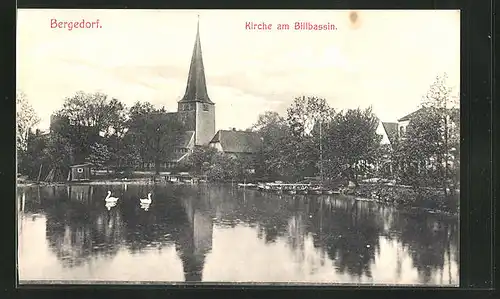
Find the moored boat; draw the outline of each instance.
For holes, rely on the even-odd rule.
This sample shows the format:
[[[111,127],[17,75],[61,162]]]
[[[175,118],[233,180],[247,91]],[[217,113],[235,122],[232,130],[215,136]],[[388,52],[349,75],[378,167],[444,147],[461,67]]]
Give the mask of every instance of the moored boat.
[[[313,187],[312,186],[309,190],[310,195],[311,194],[318,195],[323,193],[323,189],[322,191],[321,187],[317,186]]]
[[[257,184],[249,183],[239,183],[238,186],[240,188],[254,188],[259,186]]]
[[[309,192],[309,190],[305,188],[298,190],[299,195],[300,194],[307,195]]]

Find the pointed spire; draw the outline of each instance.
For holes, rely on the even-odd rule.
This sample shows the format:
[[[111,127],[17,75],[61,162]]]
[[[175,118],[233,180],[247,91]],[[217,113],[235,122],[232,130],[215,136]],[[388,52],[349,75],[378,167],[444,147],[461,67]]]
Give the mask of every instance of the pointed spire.
[[[203,62],[199,29],[199,16],[198,14],[197,30],[195,42],[188,77],[185,95],[183,97],[179,102],[193,102],[197,101],[202,102],[213,104],[213,102],[209,99],[207,91],[205,75]]]

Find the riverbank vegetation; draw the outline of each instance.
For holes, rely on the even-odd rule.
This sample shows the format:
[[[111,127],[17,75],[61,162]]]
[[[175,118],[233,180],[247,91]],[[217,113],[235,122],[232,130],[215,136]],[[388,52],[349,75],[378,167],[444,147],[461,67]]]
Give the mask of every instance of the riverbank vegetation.
[[[90,162],[97,168],[123,177],[132,176],[133,171],[150,169],[151,164],[156,173],[167,170],[174,172],[185,171],[212,181],[235,181],[280,180],[297,183],[307,177],[319,177],[325,184],[336,185],[352,182],[362,191],[362,181],[371,178],[383,178],[391,183],[371,185],[380,191],[360,192],[370,197],[382,194],[390,201],[398,201],[395,197],[405,197],[405,202],[416,203],[423,197],[442,203],[449,202],[451,197],[458,204],[460,161],[459,111],[452,99],[452,91],[446,84],[446,76],[438,76],[427,92],[421,107],[409,120],[404,130],[391,137],[391,144],[381,144],[382,136],[377,133],[380,121],[370,108],[338,110],[330,106],[324,98],[302,96],[296,97],[283,115],[273,111],[264,112],[248,130],[256,132],[261,136],[262,145],[254,155],[229,155],[209,147],[195,147],[190,155],[175,167],[166,170],[163,165],[175,155],[175,143],[182,137],[183,127],[177,118],[162,108],[157,108],[147,102],[138,102],[128,108],[121,102],[104,94],[79,92],[65,100],[62,106],[52,117],[50,133],[31,132],[31,128],[36,125],[38,119],[25,94],[19,93],[17,100],[17,143],[18,171],[30,180],[43,180],[52,169],[54,181],[64,181],[71,164]],[[412,191],[400,196],[391,186],[408,186]]]

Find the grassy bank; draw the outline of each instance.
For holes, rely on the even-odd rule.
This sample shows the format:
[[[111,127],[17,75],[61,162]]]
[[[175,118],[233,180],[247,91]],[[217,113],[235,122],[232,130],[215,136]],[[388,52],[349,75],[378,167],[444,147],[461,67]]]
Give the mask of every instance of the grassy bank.
[[[354,194],[356,196],[375,200],[379,202],[391,204],[404,207],[414,207],[428,210],[453,214],[458,214],[459,208],[459,200],[460,196],[459,191],[454,194],[445,195],[443,189],[425,188],[415,188],[408,186],[383,184],[379,183],[362,183],[355,189]]]

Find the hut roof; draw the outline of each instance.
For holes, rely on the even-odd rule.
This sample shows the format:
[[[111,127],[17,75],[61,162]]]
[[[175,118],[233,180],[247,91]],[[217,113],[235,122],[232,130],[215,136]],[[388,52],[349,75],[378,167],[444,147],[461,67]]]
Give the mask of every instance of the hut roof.
[[[69,166],[72,168],[81,167],[86,167],[86,166],[90,167],[94,165],[91,163],[85,163],[81,164],[78,164]]]

